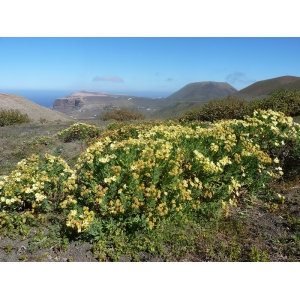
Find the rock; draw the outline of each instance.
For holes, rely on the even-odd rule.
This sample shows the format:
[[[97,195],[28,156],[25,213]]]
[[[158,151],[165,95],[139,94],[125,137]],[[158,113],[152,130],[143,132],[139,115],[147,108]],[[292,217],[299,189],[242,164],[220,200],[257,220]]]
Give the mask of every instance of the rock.
[[[80,109],[84,105],[84,101],[80,98],[75,97],[73,98],[60,98],[56,99],[53,105],[53,110],[68,114],[72,113],[72,111]]]

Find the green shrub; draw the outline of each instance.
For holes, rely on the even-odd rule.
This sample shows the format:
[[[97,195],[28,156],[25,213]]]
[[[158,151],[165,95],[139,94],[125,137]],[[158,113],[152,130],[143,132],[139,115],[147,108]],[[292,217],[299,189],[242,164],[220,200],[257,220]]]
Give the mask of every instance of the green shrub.
[[[76,140],[89,140],[96,137],[100,136],[102,130],[96,126],[83,123],[76,123],[74,124],[68,128],[58,133],[58,137],[65,142],[70,142]]]
[[[17,169],[8,176],[0,176],[0,229],[7,225],[10,229],[17,228],[21,228],[27,224],[29,225],[35,222],[43,222],[46,214],[52,211],[63,213],[66,207],[72,207],[76,202],[72,196],[77,186],[76,182],[76,174],[67,164],[62,158],[53,156],[48,153],[41,157],[35,154],[21,161],[17,165]]]
[[[268,98],[260,100],[253,101],[249,103],[249,107],[251,111],[253,111],[258,108],[265,110],[271,109],[272,110],[281,112],[288,116],[296,116],[300,115],[300,91],[298,90],[291,91],[287,90],[281,90],[277,92],[275,92]]]
[[[141,120],[145,119],[145,115],[139,112],[135,112],[130,110],[124,109],[113,109],[115,110],[111,110],[107,111],[100,116],[100,119],[103,121],[113,120],[120,121]]]
[[[271,111],[259,111],[244,120],[224,120],[211,124],[194,128],[188,123],[184,126],[177,124],[163,124],[155,126],[148,124],[130,125],[111,131],[109,135],[104,135],[79,156],[77,165],[78,187],[75,192],[78,208],[86,207],[86,217],[83,212],[74,210],[69,214],[67,226],[72,228],[75,233],[82,232],[87,240],[96,240],[108,236],[127,234],[161,228],[167,222],[193,220],[200,218],[218,218],[223,215],[228,216],[232,207],[238,205],[240,193],[246,191],[250,198],[265,189],[270,181],[281,177],[283,173],[280,160],[272,154],[279,154],[288,135],[292,140],[300,128],[293,127],[292,118],[286,118],[283,114]],[[81,219],[90,218],[90,212],[94,212],[91,227],[82,228]],[[279,198],[272,195],[272,199]]]
[[[211,122],[223,119],[243,119],[244,115],[248,114],[248,106],[245,100],[238,99],[230,97],[219,100],[212,100],[203,106],[197,109],[193,109],[185,113],[181,118],[181,120],[190,121],[196,121],[194,120],[203,121],[207,121]]]
[[[208,121],[212,122],[217,120],[226,119],[242,119],[246,115],[252,115],[253,112],[260,109],[265,110],[270,110],[281,112],[288,116],[300,116],[300,91],[298,90],[291,91],[287,90],[281,90],[276,92],[275,92],[268,98],[248,102],[244,100],[232,98],[230,96],[224,99],[210,101],[203,106],[197,109],[192,109],[186,112],[180,119],[182,121]]]
[[[0,112],[0,125],[1,127],[9,125],[16,124],[27,123],[31,121],[28,116],[27,114],[21,114],[21,112],[19,110],[15,109],[5,110],[1,109]]]

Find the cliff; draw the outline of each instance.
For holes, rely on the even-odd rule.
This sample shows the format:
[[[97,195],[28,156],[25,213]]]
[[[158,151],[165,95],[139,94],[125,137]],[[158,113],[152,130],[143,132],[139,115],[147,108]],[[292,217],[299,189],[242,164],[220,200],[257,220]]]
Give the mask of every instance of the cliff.
[[[73,112],[74,111],[76,111],[82,107],[83,107],[84,103],[84,101],[80,98],[75,97],[73,98],[60,98],[56,99],[53,105],[53,110],[59,111],[63,113],[69,114]]]

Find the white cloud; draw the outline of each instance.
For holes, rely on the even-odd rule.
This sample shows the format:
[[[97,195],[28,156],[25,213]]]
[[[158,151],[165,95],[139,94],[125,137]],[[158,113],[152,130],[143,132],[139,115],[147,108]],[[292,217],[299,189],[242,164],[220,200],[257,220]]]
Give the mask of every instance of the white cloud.
[[[97,76],[96,76],[91,80],[94,81],[103,81],[118,82],[124,82],[123,79],[117,76],[105,75],[107,76],[101,76],[103,77]]]

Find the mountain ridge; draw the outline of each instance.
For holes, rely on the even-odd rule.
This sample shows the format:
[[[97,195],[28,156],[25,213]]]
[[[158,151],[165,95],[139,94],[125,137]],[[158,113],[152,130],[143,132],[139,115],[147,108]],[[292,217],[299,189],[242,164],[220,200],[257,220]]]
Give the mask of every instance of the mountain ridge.
[[[54,101],[53,109],[80,118],[95,118],[100,116],[106,109],[112,109],[125,108],[141,112],[148,116],[153,117],[159,116],[160,112],[165,116],[172,112],[172,117],[176,116],[186,108],[199,107],[211,100],[224,98],[231,96],[249,101],[268,97],[274,92],[281,89],[300,89],[300,77],[292,76],[289,75],[258,81],[239,91],[228,83],[224,82],[206,81],[190,83],[180,89],[167,97],[163,98],[154,98],[140,97],[122,94],[111,94],[103,92],[95,92],[84,90],[74,93],[64,98],[59,98]],[[185,104],[183,102],[190,102]]]
[[[198,82],[190,83],[186,85],[182,88],[176,92],[165,98],[173,101],[180,100],[186,101],[205,100],[211,100],[217,98],[222,98],[227,96],[238,91],[228,83],[224,82],[206,81]]]
[[[287,76],[282,76],[264,80],[258,81],[242,89],[237,92],[232,94],[232,96],[239,98],[247,100],[252,100],[266,98],[270,96],[274,92],[284,89],[291,90],[296,89],[300,90],[300,77],[285,75]]]
[[[142,97],[120,94],[112,94],[101,92],[92,92],[84,90],[71,94],[64,98],[59,98],[54,101],[53,109],[80,118],[91,118],[98,117],[104,110],[116,108],[125,108],[134,110],[138,110],[144,114],[149,115],[155,111],[180,101],[193,101],[200,105],[212,99],[226,97],[237,90],[228,83],[224,82],[204,81],[206,82],[199,82],[191,83],[176,92],[165,98],[152,98]]]

